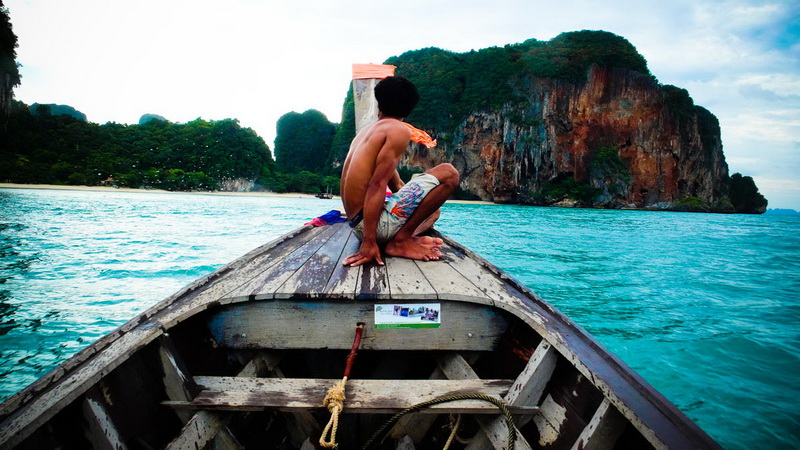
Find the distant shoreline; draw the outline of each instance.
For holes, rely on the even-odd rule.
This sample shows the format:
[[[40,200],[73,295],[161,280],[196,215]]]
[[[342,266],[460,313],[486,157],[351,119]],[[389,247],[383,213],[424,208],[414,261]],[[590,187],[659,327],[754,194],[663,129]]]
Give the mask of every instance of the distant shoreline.
[[[170,191],[159,189],[120,188],[104,186],[66,185],[34,184],[0,183],[0,188],[17,189],[63,190],[66,191],[86,191],[109,192],[149,193],[164,194],[183,194],[237,196],[262,197],[316,198],[314,194],[296,193],[280,193],[259,191],[255,192],[202,191]],[[495,203],[483,201],[463,200],[448,200],[448,203],[481,204],[490,205],[494,205]],[[333,196],[334,201],[341,198],[338,196]]]

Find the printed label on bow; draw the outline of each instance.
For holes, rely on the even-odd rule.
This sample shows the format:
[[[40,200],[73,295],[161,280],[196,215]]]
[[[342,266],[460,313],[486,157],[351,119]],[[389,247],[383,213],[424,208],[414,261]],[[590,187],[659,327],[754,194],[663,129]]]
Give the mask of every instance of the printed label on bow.
[[[441,308],[439,303],[412,303],[408,304],[382,304],[374,306],[375,329],[398,328],[436,328],[440,326],[441,322]]]

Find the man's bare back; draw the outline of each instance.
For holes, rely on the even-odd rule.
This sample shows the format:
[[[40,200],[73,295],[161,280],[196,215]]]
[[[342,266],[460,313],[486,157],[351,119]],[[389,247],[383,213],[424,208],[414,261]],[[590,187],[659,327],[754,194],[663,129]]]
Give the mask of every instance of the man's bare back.
[[[450,164],[443,164],[426,172],[426,176],[405,186],[396,169],[410,141],[411,133],[401,120],[416,105],[416,98],[411,103],[407,100],[409,84],[415,97],[417,91],[409,81],[395,77],[389,77],[378,84],[375,89],[380,111],[378,122],[359,132],[352,142],[343,168],[340,190],[344,207],[349,219],[361,219],[357,229],[361,232],[362,241],[358,252],[346,258],[343,264],[357,266],[374,260],[383,265],[378,241],[385,243],[385,252],[390,255],[420,260],[440,259],[441,239],[417,235],[420,231],[431,227],[438,215],[438,209],[455,189],[458,183],[458,173]],[[394,192],[391,201],[396,202],[391,210],[385,209],[387,186]],[[383,110],[394,111],[395,115],[388,114]]]
[[[378,154],[390,138],[388,143],[401,145],[404,140],[407,146],[410,139],[410,130],[396,119],[381,120],[361,131],[352,142],[342,170],[341,183],[341,197],[349,219],[352,219],[354,215],[363,210],[367,189],[375,169]],[[402,187],[402,181],[396,180],[392,177],[387,184],[394,193]]]

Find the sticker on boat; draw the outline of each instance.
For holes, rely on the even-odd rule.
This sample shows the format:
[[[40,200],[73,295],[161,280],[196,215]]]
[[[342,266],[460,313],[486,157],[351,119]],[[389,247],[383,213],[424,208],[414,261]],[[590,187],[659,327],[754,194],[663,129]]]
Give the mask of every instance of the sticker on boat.
[[[410,303],[406,304],[377,304],[374,308],[375,329],[398,328],[436,328],[440,326],[441,322],[441,310],[440,303]]]

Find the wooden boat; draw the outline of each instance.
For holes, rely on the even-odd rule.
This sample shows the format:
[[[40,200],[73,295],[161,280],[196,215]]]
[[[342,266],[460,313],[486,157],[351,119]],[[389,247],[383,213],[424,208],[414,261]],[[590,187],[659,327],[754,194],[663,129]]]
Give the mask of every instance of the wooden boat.
[[[477,393],[503,400],[512,415],[517,448],[577,449],[614,448],[719,448],[715,442],[667,400],[564,315],[480,257],[446,237],[441,261],[423,262],[387,257],[385,266],[371,265],[354,268],[342,266],[342,259],[357,249],[358,242],[346,223],[318,228],[306,226],[263,246],[176,293],[88,347],[0,406],[0,448],[314,448],[331,413],[321,406],[328,388],[340,381],[358,323],[365,323],[362,342],[346,390],[344,409],[339,417],[337,440],[341,449],[359,448],[387,418],[406,407],[438,397]],[[451,414],[460,416],[458,435],[469,443],[455,442],[450,448],[509,448],[508,425],[494,404],[478,400],[460,400],[436,405],[401,417],[386,435],[381,448],[411,448],[442,448],[450,433]],[[385,327],[377,309],[410,306],[412,314],[419,303],[439,308],[433,326],[419,328]]]
[[[325,192],[321,192],[316,194],[315,197],[321,199],[332,199],[333,195],[329,186],[326,186],[326,190]]]

